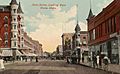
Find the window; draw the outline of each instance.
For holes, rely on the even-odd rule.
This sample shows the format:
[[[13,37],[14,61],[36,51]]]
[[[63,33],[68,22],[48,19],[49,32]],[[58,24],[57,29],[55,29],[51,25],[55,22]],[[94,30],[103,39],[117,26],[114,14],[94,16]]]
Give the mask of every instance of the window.
[[[83,37],[83,39],[86,39],[86,37]]]
[[[7,23],[4,27],[6,32],[8,29],[8,24]]]
[[[16,47],[16,42],[14,42],[14,46]]]
[[[5,36],[5,40],[8,40],[8,33],[6,31]]]
[[[4,8],[2,7],[0,7],[0,11],[4,11]]]
[[[22,36],[22,40],[23,42],[23,38]]]
[[[13,33],[11,31],[11,38],[13,38]]]
[[[14,21],[16,21],[16,18],[14,18]]]
[[[5,47],[8,47],[8,42],[5,42]]]
[[[14,35],[14,38],[16,38],[16,35]]]
[[[23,43],[22,46],[23,48]]]
[[[16,25],[14,25],[14,29],[16,29]]]
[[[8,24],[8,17],[6,15],[4,18],[4,23],[7,24]]]
[[[16,9],[13,9],[14,13],[16,13]]]
[[[114,15],[114,32],[116,32],[116,19]]]

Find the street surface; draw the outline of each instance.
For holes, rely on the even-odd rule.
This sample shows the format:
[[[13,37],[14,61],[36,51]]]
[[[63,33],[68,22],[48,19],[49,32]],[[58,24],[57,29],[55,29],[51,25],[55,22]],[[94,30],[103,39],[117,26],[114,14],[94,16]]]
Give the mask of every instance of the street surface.
[[[0,74],[114,74],[116,73],[104,72],[106,71],[91,68],[80,65],[76,65],[68,64],[64,61],[60,61],[48,60],[42,60],[36,63],[37,62],[22,62],[11,64],[4,66],[7,68],[3,71],[0,71]]]

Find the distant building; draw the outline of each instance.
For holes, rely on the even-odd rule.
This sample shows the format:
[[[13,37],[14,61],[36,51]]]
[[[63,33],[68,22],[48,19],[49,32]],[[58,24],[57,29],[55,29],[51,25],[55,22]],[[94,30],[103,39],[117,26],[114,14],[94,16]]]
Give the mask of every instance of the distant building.
[[[58,45],[56,51],[58,55],[63,56],[63,50],[62,45]]]
[[[62,43],[63,51],[63,55],[64,57],[69,55],[72,49],[73,50],[74,50],[76,46],[76,38],[75,33],[64,33],[62,36]],[[88,53],[88,38],[87,31],[80,31],[80,37],[79,38],[81,50],[84,54],[84,52],[87,53]]]
[[[64,57],[69,55],[71,50],[72,50],[72,38],[74,34],[75,33],[63,33],[62,38],[62,42],[63,54]]]
[[[88,42],[89,48],[91,51],[91,56],[99,54],[102,58],[102,55],[107,55],[110,59],[112,64],[113,63],[117,64],[119,63],[120,65],[120,0],[113,0],[113,2],[109,4],[106,8],[102,8],[104,9],[96,16],[94,14],[93,16],[92,9],[90,9],[89,15],[87,19],[88,27],[88,39],[89,37]]]

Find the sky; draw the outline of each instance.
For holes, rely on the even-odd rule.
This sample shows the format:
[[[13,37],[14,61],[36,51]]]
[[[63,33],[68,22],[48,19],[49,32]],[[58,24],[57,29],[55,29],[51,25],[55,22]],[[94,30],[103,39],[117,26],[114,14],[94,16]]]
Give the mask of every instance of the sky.
[[[89,13],[90,7],[90,0],[20,0],[22,8],[24,12],[24,17],[25,31],[27,31],[28,35],[34,39],[34,40],[38,40],[43,46],[43,50],[46,51],[51,52],[55,51],[57,46],[60,45],[61,45],[61,37],[63,33],[73,33],[76,25],[77,15],[78,17],[79,24],[80,26],[82,31],[86,31],[87,29],[86,19]],[[101,12],[103,8],[107,6],[107,5],[113,1],[114,0],[91,0],[91,7],[94,14],[95,15],[96,15]],[[11,0],[0,0],[0,4],[4,5],[8,5],[9,4]],[[50,7],[54,8],[55,9],[50,9]],[[78,7],[75,5],[78,4]],[[19,2],[19,0],[16,1]],[[49,6],[52,5],[54,6]]]

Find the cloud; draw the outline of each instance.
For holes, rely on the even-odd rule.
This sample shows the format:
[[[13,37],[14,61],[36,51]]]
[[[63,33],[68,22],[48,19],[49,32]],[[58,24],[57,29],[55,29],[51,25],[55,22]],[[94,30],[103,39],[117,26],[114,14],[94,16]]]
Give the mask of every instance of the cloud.
[[[47,51],[51,51],[55,50],[57,45],[60,44],[61,44],[61,36],[63,32],[68,32],[73,33],[74,31],[74,29],[76,25],[76,20],[71,18],[75,18],[77,14],[76,9],[77,11],[76,6],[74,6],[70,8],[67,12],[63,11],[61,12],[59,7],[59,10],[56,10],[52,11],[52,16],[45,15],[41,13],[39,13],[33,16],[28,17],[28,16],[25,17],[25,21],[30,22],[28,23],[32,23],[28,26],[32,26],[30,27],[35,29],[35,30],[30,32],[29,34],[32,38],[37,40],[43,44],[44,51],[47,50]],[[82,30],[87,30],[86,25],[84,23],[80,22],[79,23]],[[29,27],[28,29],[30,29]],[[70,20],[71,19],[73,20]]]

